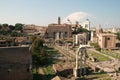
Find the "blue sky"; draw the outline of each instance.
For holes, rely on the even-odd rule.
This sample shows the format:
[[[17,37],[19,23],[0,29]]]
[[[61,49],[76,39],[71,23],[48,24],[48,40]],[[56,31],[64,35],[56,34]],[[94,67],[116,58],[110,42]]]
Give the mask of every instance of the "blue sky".
[[[85,18],[88,18],[91,22],[91,27],[96,26],[100,24],[104,27],[120,27],[120,0],[0,0],[0,22],[1,24],[6,23],[14,25],[16,23],[30,24],[43,25],[47,25],[51,23],[56,23],[57,21],[57,17],[60,16],[61,16],[62,20],[66,18],[69,15],[76,12],[83,12],[88,14],[86,17],[80,20],[78,21],[81,22],[85,20]]]

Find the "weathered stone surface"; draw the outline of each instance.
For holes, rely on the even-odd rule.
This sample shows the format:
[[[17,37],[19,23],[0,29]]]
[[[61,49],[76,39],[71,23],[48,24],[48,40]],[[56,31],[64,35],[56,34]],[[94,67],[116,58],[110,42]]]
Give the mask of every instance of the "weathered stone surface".
[[[0,80],[31,80],[32,78],[32,74],[30,69],[32,64],[32,57],[30,52],[29,51],[29,47],[1,47],[0,50]]]

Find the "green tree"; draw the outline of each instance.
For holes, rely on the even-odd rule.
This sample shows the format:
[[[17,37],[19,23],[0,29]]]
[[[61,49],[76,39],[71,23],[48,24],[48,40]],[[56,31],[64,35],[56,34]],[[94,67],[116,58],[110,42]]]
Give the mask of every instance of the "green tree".
[[[40,63],[40,58],[38,54],[32,54],[32,63],[34,68],[35,66],[36,70],[37,71],[39,63]]]
[[[2,30],[4,31],[8,31],[9,30],[8,23],[7,25],[6,23],[2,25]]]
[[[30,42],[32,42],[33,43],[36,38],[37,40],[37,37],[35,36],[30,36],[29,38]]]
[[[117,34],[116,32],[117,38],[119,41],[120,39],[120,32],[118,32]]]
[[[101,49],[98,43],[90,43],[91,46],[94,46],[95,50],[100,51],[101,51]]]
[[[79,29],[75,29],[72,33],[72,34],[76,34],[86,32],[90,32],[86,29],[82,28],[77,28]]]
[[[2,25],[0,23],[0,31],[2,29]]]
[[[47,52],[45,48],[43,48],[45,47],[41,48],[40,52],[40,56],[42,61],[46,59],[48,55],[47,56]]]
[[[98,44],[97,42],[94,46],[97,51],[101,51],[101,49],[99,45]]]
[[[43,40],[39,39],[41,38],[37,38],[32,42],[31,49],[32,53],[39,53],[40,48],[44,47],[43,46]]]
[[[12,30],[16,29],[15,28],[15,26],[11,25],[9,25],[9,28]]]
[[[20,23],[16,23],[15,26],[15,30],[20,30],[21,31],[24,25]]]
[[[19,37],[24,35],[21,33],[16,32],[12,32],[9,34],[13,37]]]
[[[9,24],[5,23],[1,26],[6,27],[8,27],[8,25]]]
[[[44,65],[47,60],[48,57],[46,56],[48,56],[47,53],[46,49],[43,47],[43,40],[35,36],[32,36],[31,39],[32,45],[31,45],[32,59],[33,65],[36,69],[37,70],[40,65]]]
[[[45,65],[48,58],[47,52],[45,48],[43,46],[39,51],[39,53],[35,53],[32,55],[33,59],[33,63],[36,67],[37,69],[37,66],[41,65]]]

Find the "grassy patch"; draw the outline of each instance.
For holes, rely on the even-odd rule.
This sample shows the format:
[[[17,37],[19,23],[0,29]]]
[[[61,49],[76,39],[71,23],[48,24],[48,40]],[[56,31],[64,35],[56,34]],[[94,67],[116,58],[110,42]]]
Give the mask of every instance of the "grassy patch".
[[[32,70],[33,75],[34,74],[38,73],[37,72],[35,68],[33,69]]]
[[[107,55],[111,56],[117,59],[120,59],[120,55],[117,53],[111,51],[105,50],[101,52]]]
[[[52,65],[48,65],[50,66],[43,67],[42,70],[44,71],[45,75],[49,75],[50,73],[50,75],[55,74],[54,70],[52,69]]]
[[[51,80],[55,75],[55,73],[53,69],[52,70],[52,65],[47,66],[43,67],[42,66],[43,73],[44,71],[45,79],[47,80]]]
[[[78,49],[78,46],[74,46],[76,47],[70,48],[75,51]]]
[[[85,79],[91,79],[92,80],[92,79],[105,80],[111,80],[109,77],[109,75],[105,73],[95,73],[91,74],[85,77]]]
[[[111,59],[107,57],[99,54],[95,52],[92,51],[88,51],[88,55],[90,55],[95,58],[97,58],[98,61],[107,61]]]

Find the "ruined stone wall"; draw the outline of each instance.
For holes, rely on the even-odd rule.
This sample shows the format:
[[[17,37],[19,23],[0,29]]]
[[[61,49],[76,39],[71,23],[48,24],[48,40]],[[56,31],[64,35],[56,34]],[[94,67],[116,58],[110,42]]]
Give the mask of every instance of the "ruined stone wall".
[[[48,25],[48,36],[53,38],[54,37],[54,33],[58,33],[56,32],[62,33],[66,33],[66,36],[63,38],[67,38],[71,37],[72,33],[71,35],[71,26],[66,24],[52,24]]]
[[[30,68],[32,64],[32,57],[30,52],[29,51],[29,47],[1,47],[0,50],[0,80],[31,80],[32,78],[32,74]]]

